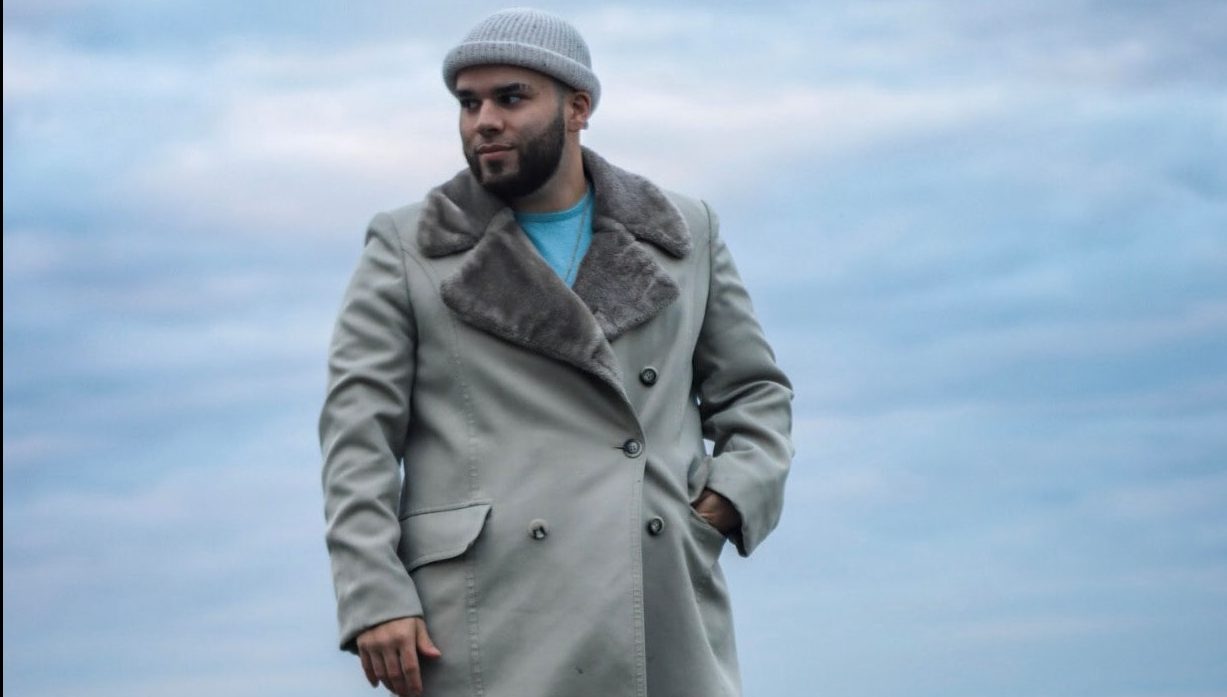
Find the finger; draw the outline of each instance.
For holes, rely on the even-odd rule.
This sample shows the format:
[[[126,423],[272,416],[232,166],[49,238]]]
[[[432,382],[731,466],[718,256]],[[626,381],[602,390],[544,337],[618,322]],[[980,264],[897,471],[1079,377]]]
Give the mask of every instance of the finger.
[[[428,634],[427,629],[424,623],[420,623],[417,635],[417,649],[419,653],[432,659],[436,659],[442,656],[441,652],[434,643]]]
[[[695,505],[696,509],[710,512],[718,509],[720,502],[719,496],[712,489],[704,489]]]
[[[387,672],[387,679],[385,683],[388,689],[401,697],[410,697],[408,686],[402,667],[402,663],[399,655],[400,651],[392,646],[384,651],[383,658]]]
[[[372,651],[368,655],[368,659],[378,682],[382,684],[389,689],[391,689],[389,671],[384,661],[382,653]]]
[[[381,651],[371,651],[370,659],[379,682],[388,690],[395,692],[393,684],[395,665],[387,663],[385,652]]]
[[[361,664],[366,677],[372,688],[376,687],[378,684],[378,678],[376,674],[370,657],[367,651],[361,651],[360,654]]]
[[[727,510],[718,499],[713,496],[702,509],[695,509],[700,518],[719,531],[724,532],[730,525],[730,517]]]
[[[704,489],[702,496],[696,504],[696,510],[704,518],[723,531],[734,526],[736,522],[737,513],[731,502],[718,493],[710,489]]]
[[[408,697],[416,697],[422,693],[422,679],[417,670],[417,654],[413,652],[413,642],[405,642],[400,644],[400,648],[396,649],[396,683],[400,688],[399,694]]]
[[[422,691],[422,684],[418,660],[414,645],[408,645],[403,648],[400,658],[403,679],[409,690],[409,694],[414,696],[421,695]]]

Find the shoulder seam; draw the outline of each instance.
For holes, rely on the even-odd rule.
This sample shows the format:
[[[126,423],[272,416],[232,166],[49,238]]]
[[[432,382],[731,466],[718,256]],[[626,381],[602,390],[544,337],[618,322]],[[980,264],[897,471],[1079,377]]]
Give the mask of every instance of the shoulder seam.
[[[390,221],[392,231],[396,239],[396,248],[399,252],[399,261],[401,268],[401,278],[406,305],[409,315],[408,319],[413,323],[415,334],[417,330],[416,323],[416,315],[409,287],[408,276],[408,269],[406,263],[407,252],[403,235],[395,217],[386,212],[381,212],[378,217],[385,217]]]

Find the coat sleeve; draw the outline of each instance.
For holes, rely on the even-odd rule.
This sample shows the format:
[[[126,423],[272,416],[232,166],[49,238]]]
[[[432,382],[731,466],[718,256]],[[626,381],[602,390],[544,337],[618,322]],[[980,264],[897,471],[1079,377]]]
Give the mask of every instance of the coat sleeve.
[[[397,510],[400,487],[400,461],[410,416],[416,334],[399,238],[392,217],[382,213],[373,220],[367,232],[364,251],[346,292],[331,341],[328,387],[318,426],[323,459],[322,482],[325,504],[326,538],[337,599],[341,649],[356,652],[356,636],[369,627],[395,618],[420,615],[423,611],[414,585],[396,553],[400,535]]]
[[[718,230],[718,220],[704,202],[709,221],[710,239],[708,250],[711,267],[706,309],[695,351],[693,365],[704,437],[714,443],[707,486],[731,501],[743,519],[740,531],[732,535],[741,556],[748,556],[778,523],[783,503],[783,486],[794,450],[791,441],[791,384],[775,362],[774,355],[752,310],[750,299]]]

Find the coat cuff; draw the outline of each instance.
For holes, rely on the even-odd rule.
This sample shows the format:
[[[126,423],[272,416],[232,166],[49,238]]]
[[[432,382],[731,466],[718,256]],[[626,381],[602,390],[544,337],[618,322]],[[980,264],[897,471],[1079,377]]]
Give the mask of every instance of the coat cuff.
[[[741,517],[741,527],[728,535],[735,545],[740,556],[747,557],[777,525],[782,506],[784,473],[774,473],[775,467],[763,464],[748,466],[733,459],[718,456],[712,459],[710,476],[706,486],[730,501]]]
[[[356,638],[364,631],[385,622],[399,618],[424,615],[413,581],[406,576],[395,583],[364,583],[361,587],[352,589],[346,596],[338,598],[338,617],[340,646],[341,650],[357,654]]]

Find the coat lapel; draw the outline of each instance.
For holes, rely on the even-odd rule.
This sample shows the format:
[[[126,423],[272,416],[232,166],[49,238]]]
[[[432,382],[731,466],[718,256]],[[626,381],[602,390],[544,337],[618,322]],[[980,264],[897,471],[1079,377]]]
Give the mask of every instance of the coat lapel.
[[[647,180],[614,167],[586,149],[583,163],[595,189],[594,237],[571,290],[547,265],[515,221],[511,209],[486,191],[467,170],[429,193],[417,230],[419,247],[428,258],[468,253],[458,271],[442,282],[442,301],[464,321],[503,339],[590,372],[621,391],[621,372],[609,341],[652,318],[679,296],[677,284],[655,261],[645,242],[681,259],[690,251],[690,237],[681,215],[664,194]]]

